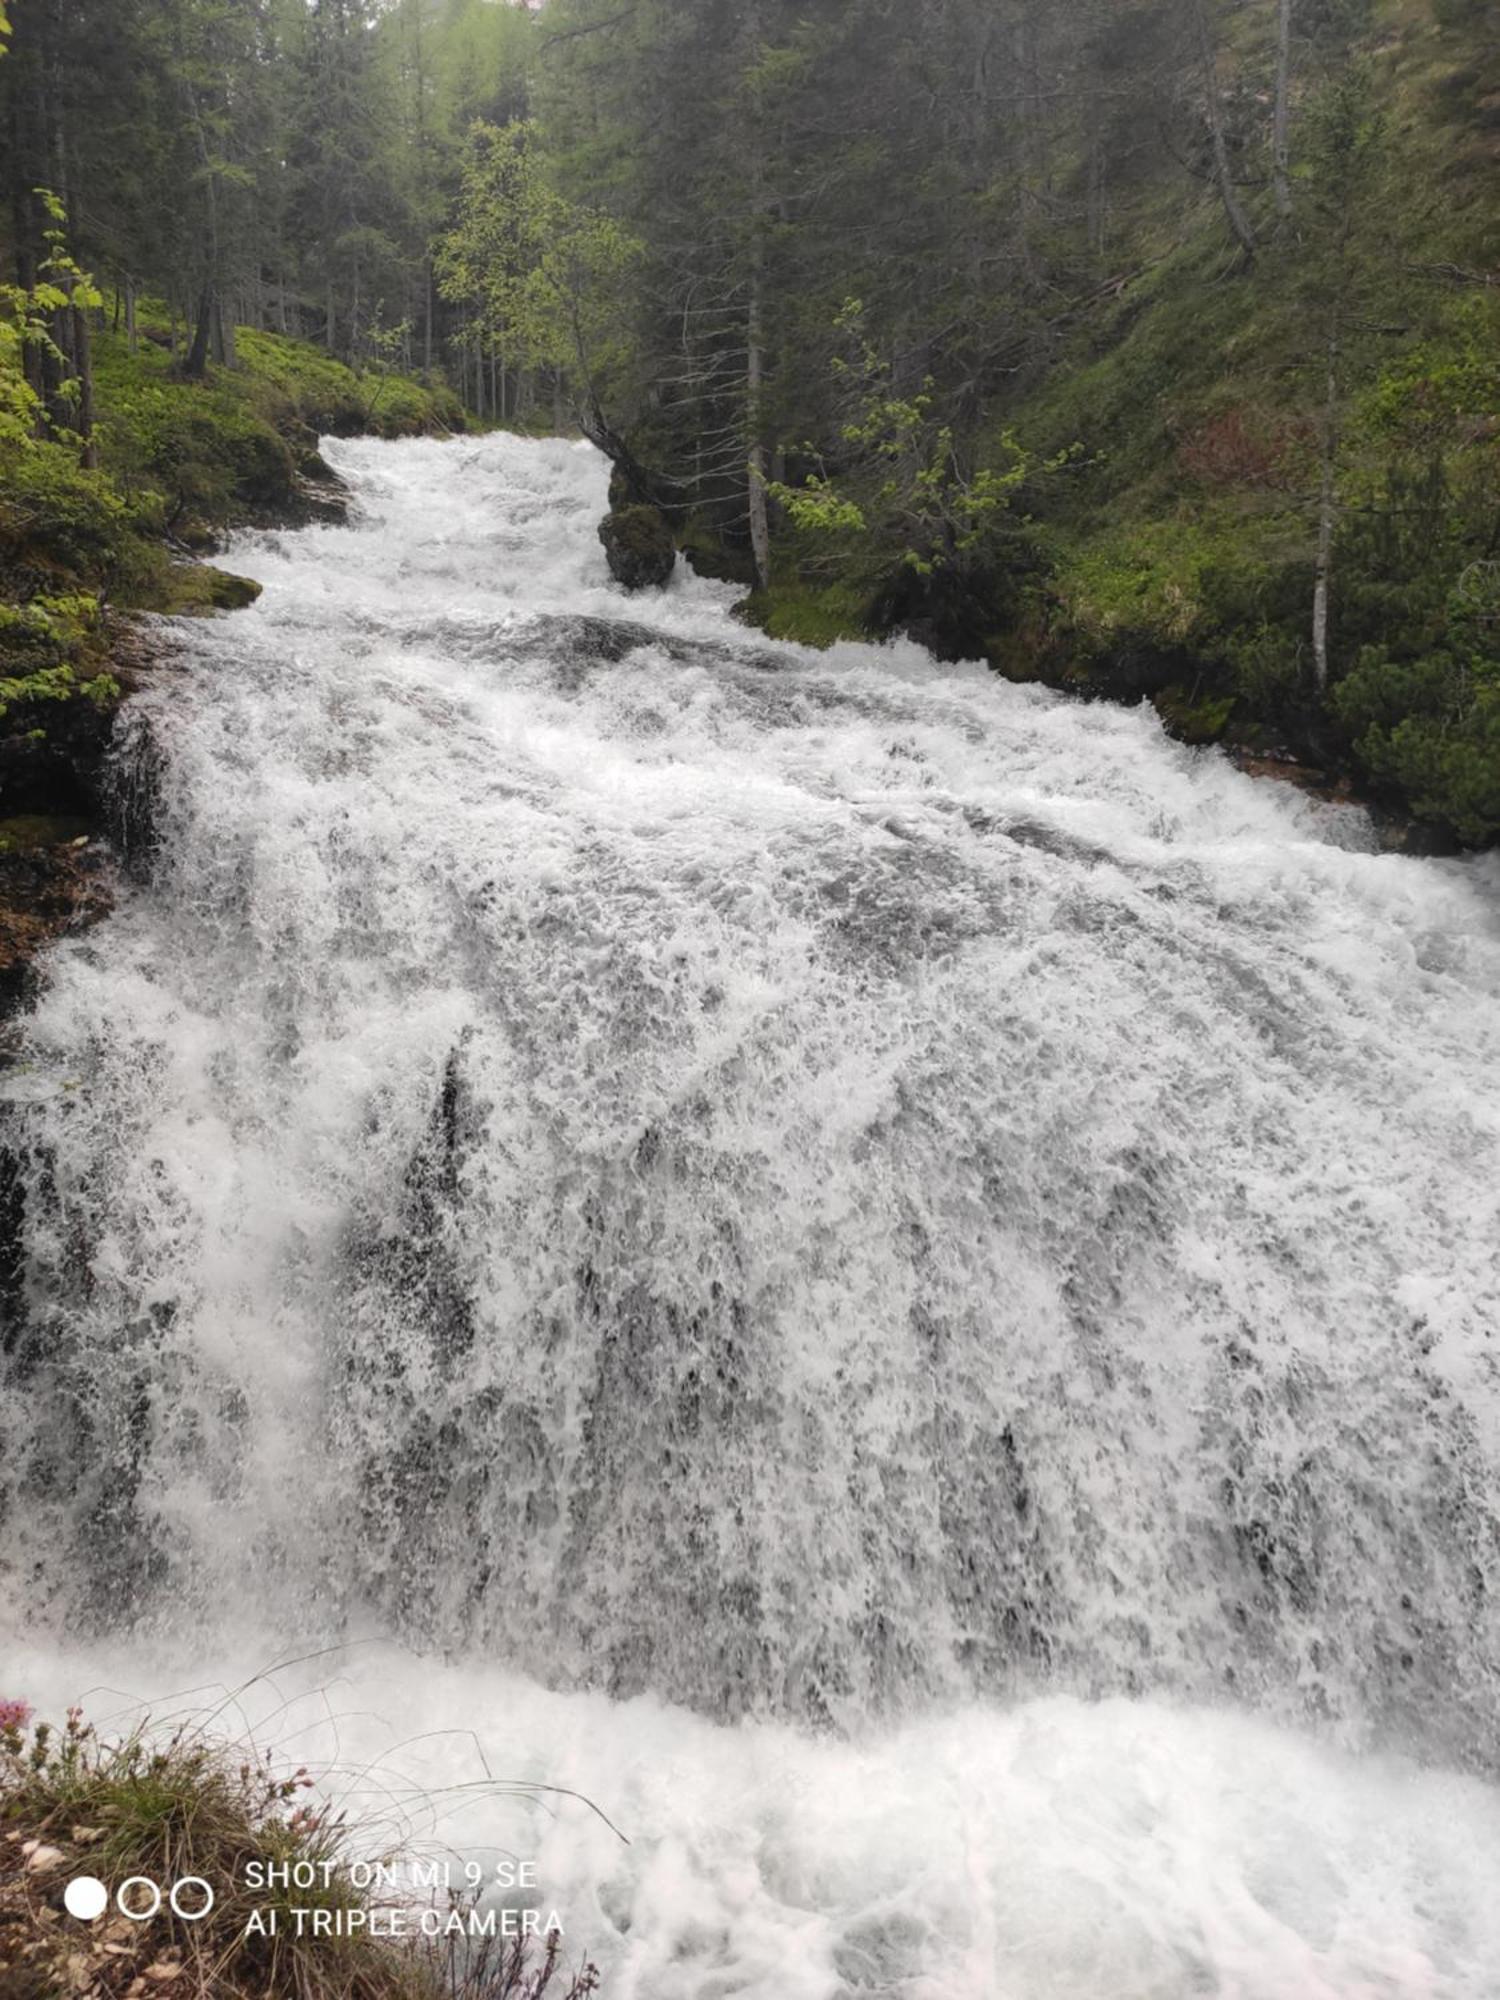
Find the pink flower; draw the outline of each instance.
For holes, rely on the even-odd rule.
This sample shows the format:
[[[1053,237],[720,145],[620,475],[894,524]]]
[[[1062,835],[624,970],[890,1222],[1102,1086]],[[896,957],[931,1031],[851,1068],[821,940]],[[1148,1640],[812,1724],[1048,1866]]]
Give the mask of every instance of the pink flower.
[[[0,1732],[23,1729],[30,1720],[34,1711],[26,1701],[15,1699],[0,1699]]]

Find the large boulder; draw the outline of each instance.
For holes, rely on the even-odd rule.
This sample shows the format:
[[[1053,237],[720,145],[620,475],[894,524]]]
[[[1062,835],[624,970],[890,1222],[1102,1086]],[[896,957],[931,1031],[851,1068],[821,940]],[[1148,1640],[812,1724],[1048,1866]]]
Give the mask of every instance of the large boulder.
[[[664,586],[671,578],[677,557],[672,531],[664,515],[657,508],[637,504],[611,512],[600,525],[599,536],[604,546],[610,572],[628,591]]]

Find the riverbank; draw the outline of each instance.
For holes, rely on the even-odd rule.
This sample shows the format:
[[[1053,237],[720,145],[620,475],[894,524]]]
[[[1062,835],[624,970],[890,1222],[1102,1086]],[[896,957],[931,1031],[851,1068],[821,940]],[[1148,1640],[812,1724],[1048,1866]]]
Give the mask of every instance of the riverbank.
[[[1500,105],[1492,86],[1492,8],[1377,1],[1297,23],[1289,98],[1295,168],[1274,192],[1267,34],[1276,9],[1223,8],[1173,96],[1169,48],[1158,50],[1133,132],[1123,48],[1099,74],[1101,129],[1058,108],[1045,143],[1022,118],[1023,155],[985,181],[966,153],[949,160],[948,204],[898,253],[906,201],[883,219],[877,260],[835,207],[799,222],[778,314],[767,304],[759,460],[747,491],[727,450],[710,479],[699,461],[738,415],[721,389],[653,389],[649,368],[615,425],[634,500],[656,500],[695,563],[745,582],[750,619],[773,636],[819,645],[908,633],[944,660],[981,659],[1008,679],[1155,708],[1173,736],[1362,800],[1423,851],[1481,850],[1500,841],[1500,251],[1494,196]],[[1063,13],[1049,17],[1059,78],[1099,56]],[[1209,158],[1218,117],[1244,228],[1231,228]],[[915,155],[929,166],[969,127],[957,111],[923,131]],[[964,102],[969,68],[954,47],[953,103]]]
[[[1041,685],[1083,701],[1106,701],[1126,707],[1149,704],[1172,739],[1190,747],[1218,747],[1245,775],[1287,785],[1329,803],[1361,807],[1369,814],[1383,850],[1430,857],[1459,854],[1466,848],[1449,824],[1415,814],[1402,788],[1377,780],[1317,709],[1299,705],[1262,715],[1224,686],[1222,672],[1210,657],[1191,669],[1182,662],[1166,669],[1179,677],[1163,681],[1161,673],[1142,675],[1140,657],[1128,647],[1094,660],[1068,655],[1058,638],[1046,638],[1035,624],[1000,638],[949,641],[938,657],[984,659],[999,676],[1015,683]],[[771,636],[821,648],[846,639],[879,640],[905,633],[939,649],[946,643],[925,620],[881,624],[876,611],[856,606],[847,585],[813,590],[796,581],[747,594],[736,611],[745,623]],[[709,559],[702,573],[723,574]]]
[[[107,754],[118,709],[153,666],[161,643],[136,613],[209,616],[254,602],[260,587],[208,561],[235,527],[299,525],[342,517],[343,488],[317,450],[320,436],[442,434],[467,427],[463,411],[448,389],[384,371],[357,372],[304,342],[241,328],[235,367],[211,367],[200,382],[183,376],[167,322],[143,307],[134,339],[103,331],[93,341],[96,464],[84,466],[77,446],[0,427],[0,1011],[24,1001],[35,954],[60,934],[109,912],[116,864],[117,803],[107,793]]]

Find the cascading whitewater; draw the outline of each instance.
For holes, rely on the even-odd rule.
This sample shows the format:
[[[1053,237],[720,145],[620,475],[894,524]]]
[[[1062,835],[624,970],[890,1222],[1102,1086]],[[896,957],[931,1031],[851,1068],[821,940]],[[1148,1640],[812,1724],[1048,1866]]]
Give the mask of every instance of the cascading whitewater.
[[[606,587],[594,535],[602,473],[581,449],[502,441],[340,448],[364,509],[350,528],[248,539],[237,554],[268,586],[254,613],[176,632],[183,669],[136,704],[158,791],[151,877],[109,924],[61,949],[7,1092],[26,1199],[4,1418],[5,1556],[35,1615],[194,1628],[242,1605],[299,1634],[369,1623],[568,1684],[839,1723],[970,1693],[1057,1687],[1239,1697],[1494,1760],[1500,1632],[1496,1467],[1496,932],[1492,871],[1369,853],[1362,816],[1317,807],[1166,742],[1147,713],[1083,708],[901,649],[812,655],[741,634],[709,586],[628,602]]]
[[[607,584],[595,538],[603,471],[581,448],[494,440],[330,447],[361,501],[350,527],[243,539],[233,559],[267,584],[254,611],[173,632],[181,664],[131,708],[120,775],[152,837],[113,919],[63,946],[3,1087],[7,1167],[0,1534],[11,1656],[63,1692],[210,1656],[236,1680],[284,1643],[399,1634],[417,1663],[378,1668],[356,1647],[338,1747],[421,1716],[420,1782],[468,1782],[477,1726],[500,1768],[602,1794],[638,1844],[567,1812],[504,1838],[535,1847],[616,1992],[659,2000],[1030,1999],[1482,1995],[1500,1948],[1484,1855],[1500,1842],[1500,1797],[1487,1785],[1319,1751],[1231,1706],[1491,1769],[1497,1732],[1496,1012],[1495,868],[1376,854],[1364,822],[1167,743],[1147,713],[1081,707],[898,647],[810,654],[746,635],[707,584],[626,602]]]

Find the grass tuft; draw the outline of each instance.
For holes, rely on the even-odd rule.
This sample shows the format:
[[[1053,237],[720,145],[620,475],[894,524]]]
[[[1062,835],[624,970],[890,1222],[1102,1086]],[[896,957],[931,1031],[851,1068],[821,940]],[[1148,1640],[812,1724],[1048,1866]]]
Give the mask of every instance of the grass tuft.
[[[317,1791],[307,1768],[283,1773],[262,1752],[245,1753],[186,1723],[158,1741],[145,1720],[119,1739],[104,1740],[75,1708],[60,1730],[33,1720],[25,1703],[0,1700],[0,1993],[8,2000],[138,2000],[156,1994],[191,2000],[584,2000],[599,1989],[594,1967],[569,1974],[555,1933],[539,1946],[526,1938],[374,1935],[404,1903],[355,1884],[351,1871],[358,1829]],[[214,1907],[202,1921],[187,1921],[169,1909],[136,1923],[110,1903],[98,1921],[85,1922],[66,1913],[63,1890],[77,1876],[94,1877],[114,1894],[134,1876],[165,1886],[193,1877],[212,1886]],[[322,1935],[292,1912],[330,1912]],[[270,1871],[285,1864],[296,1872],[293,1884],[276,1886]],[[187,1909],[200,1907],[201,1891],[183,1889]],[[126,1896],[139,1909],[151,1901],[144,1888]]]

